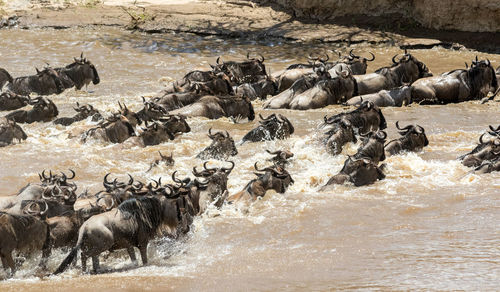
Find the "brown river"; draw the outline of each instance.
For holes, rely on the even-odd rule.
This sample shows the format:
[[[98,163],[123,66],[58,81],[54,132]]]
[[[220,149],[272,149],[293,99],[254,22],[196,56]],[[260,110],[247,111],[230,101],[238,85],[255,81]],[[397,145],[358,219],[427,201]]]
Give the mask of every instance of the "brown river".
[[[253,176],[253,163],[258,160],[262,166],[269,156],[264,150],[290,149],[295,155],[288,169],[295,181],[285,194],[270,192],[262,199],[250,205],[246,213],[226,205],[220,210],[211,207],[204,216],[195,219],[191,232],[181,241],[158,239],[149,244],[150,265],[137,268],[132,266],[126,251],[102,255],[101,266],[114,271],[99,275],[82,274],[79,265],[58,276],[42,276],[36,268],[39,257],[26,260],[14,278],[0,281],[0,291],[139,291],[310,291],[341,290],[497,290],[500,282],[500,173],[473,175],[456,158],[472,149],[489,125],[500,125],[500,103],[492,102],[482,105],[477,101],[443,106],[412,106],[400,108],[382,108],[388,123],[388,139],[398,138],[394,122],[399,120],[401,124],[417,123],[425,128],[430,144],[421,152],[394,156],[387,159],[386,179],[366,187],[337,186],[329,193],[318,192],[319,187],[340,170],[348,154],[355,154],[358,145],[349,145],[336,157],[329,155],[317,141],[317,127],[325,116],[350,109],[342,106],[330,106],[324,109],[304,111],[279,110],[262,111],[262,100],[254,103],[257,114],[284,113],[295,126],[296,131],[289,140],[246,144],[238,147],[239,154],[232,159],[236,164],[227,184],[231,194],[240,191]],[[161,90],[163,86],[194,69],[207,68],[220,54],[224,60],[244,58],[247,52],[264,54],[268,70],[275,72],[296,61],[304,61],[308,53],[336,49],[345,53],[347,49],[324,44],[312,45],[289,44],[278,40],[245,40],[173,34],[148,35],[128,32],[115,28],[81,28],[65,30],[0,30],[0,65],[16,77],[32,74],[47,63],[55,67],[68,64],[82,52],[96,65],[102,83],[80,91],[70,90],[52,97],[62,116],[72,116],[75,102],[91,103],[102,112],[117,110],[119,101],[136,110],[142,108],[141,96],[151,96]],[[25,142],[1,149],[0,195],[13,194],[28,183],[38,181],[38,173],[45,169],[60,171],[75,170],[78,193],[87,188],[93,193],[101,188],[103,176],[108,172],[125,181],[127,173],[140,180],[162,177],[167,182],[174,170],[189,176],[192,168],[203,164],[194,156],[210,143],[207,133],[208,128],[227,129],[236,141],[257,124],[258,118],[250,123],[235,124],[229,119],[212,120],[195,118],[187,120],[193,131],[161,145],[144,148],[95,142],[84,144],[79,143],[78,134],[93,123],[82,121],[68,127],[44,123],[22,125],[29,137]],[[478,53],[480,58],[489,58],[495,68],[500,64],[500,55],[490,55],[464,50],[458,51],[437,48],[411,52],[435,74],[462,67]],[[368,72],[390,64],[391,56],[402,51],[395,47],[358,45],[354,52],[368,56],[368,50],[375,52],[376,60],[368,65]],[[158,150],[167,153],[173,152],[176,162],[173,168],[162,166],[145,173]],[[49,269],[53,272],[68,252],[56,249],[49,262]],[[0,269],[0,280],[7,275]]]

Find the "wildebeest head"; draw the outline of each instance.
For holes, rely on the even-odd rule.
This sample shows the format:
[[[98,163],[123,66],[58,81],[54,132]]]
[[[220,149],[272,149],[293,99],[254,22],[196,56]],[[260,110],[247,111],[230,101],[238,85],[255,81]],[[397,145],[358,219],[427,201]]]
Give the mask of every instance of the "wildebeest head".
[[[338,61],[348,64],[350,69],[353,73],[354,74],[358,75],[362,74],[366,74],[366,70],[368,65],[367,62],[370,62],[375,60],[375,56],[372,52],[368,52],[371,54],[371,59],[367,59],[367,58],[356,55],[353,53],[353,49],[351,49],[348,56],[343,57]]]
[[[426,136],[424,128],[418,125],[409,125],[403,128],[400,128],[397,120],[396,125],[400,135],[405,137],[405,141],[407,138],[408,140],[411,145],[409,145],[411,150],[419,149],[428,146],[429,142]]]
[[[484,140],[485,134],[481,135],[479,139],[479,144],[470,152],[458,158],[462,160],[462,164],[468,167],[476,167],[480,165],[483,161],[488,160],[493,160],[500,156],[500,126],[495,130],[490,124],[490,131],[488,133],[495,138],[485,141]]]
[[[330,125],[331,128],[326,132],[324,133],[324,137],[323,144],[325,142],[327,150],[330,154],[335,155],[340,154],[344,145],[349,142],[357,143],[357,139],[351,121],[341,118],[335,120],[327,121],[325,116],[325,124]]]
[[[152,101],[148,101],[143,97],[142,97],[144,108],[137,112],[138,117],[143,121],[146,121],[157,120],[163,117],[168,114],[168,111],[162,106]]]
[[[77,101],[76,105],[77,107],[72,108],[79,114],[75,115],[80,119],[85,119],[88,117],[92,117],[92,121],[95,122],[99,120],[104,119],[103,118],[99,111],[92,106],[93,105],[88,104],[80,105]]]
[[[378,131],[372,131],[368,133],[364,134],[360,134],[362,140],[362,144],[355,155],[352,157],[355,159],[369,159],[376,164],[380,161],[385,160],[384,144],[388,134],[384,131],[380,130]]]
[[[11,91],[5,91],[7,92],[2,92],[0,95],[0,110],[13,110],[18,109],[27,105],[29,100],[29,96],[19,95]]]
[[[230,168],[224,167],[214,167],[208,168],[207,165],[208,161],[203,164],[204,169],[201,171],[197,171],[196,167],[193,167],[193,174],[197,177],[202,177],[206,181],[202,182],[195,178],[195,182],[201,190],[207,191],[210,198],[210,202],[199,202],[206,206],[206,203],[210,203],[215,200],[217,196],[222,196],[227,189],[227,185],[228,177],[235,165],[233,161],[227,161],[232,164]],[[220,198],[216,205],[219,206],[223,203],[224,198]]]
[[[164,124],[158,122],[154,122],[148,125],[146,121],[146,128],[142,128],[143,132],[139,136],[142,140],[145,146],[153,145],[157,145],[169,139],[173,139],[174,135],[168,131]]]
[[[49,99],[41,96],[34,99],[30,99],[28,103],[34,107],[26,113],[24,121],[19,120],[15,117],[14,119],[19,122],[23,122],[30,123],[40,121],[50,121],[59,114],[58,110],[55,104]],[[10,114],[16,114],[14,112]]]
[[[347,175],[350,182],[352,182],[356,186],[361,186],[371,184],[378,180],[385,178],[382,170],[384,166],[378,167],[376,163],[367,158],[359,159],[354,159],[351,157],[347,157],[349,158],[345,161],[342,169],[339,173],[339,175]]]
[[[476,55],[476,60],[472,62],[471,67],[467,70],[467,74],[469,79],[471,90],[471,96],[476,97],[483,97],[487,95],[490,91],[495,93],[498,88],[498,82],[497,77],[489,59],[479,61]]]
[[[244,98],[228,96],[224,97],[219,96],[217,99],[219,104],[223,109],[226,116],[236,118],[246,118],[250,121],[255,120],[255,114],[253,106],[249,98]]]
[[[47,176],[45,173],[45,169],[40,173],[38,174],[42,185],[54,185],[56,184],[60,186],[68,187],[69,186],[73,187],[77,186],[73,183],[68,182],[68,180],[71,180],[75,178],[76,174],[73,170],[69,169],[70,173],[71,171],[71,176],[67,176],[66,173],[65,173],[61,171],[61,174],[53,174],[51,170],[49,172]],[[75,190],[76,192],[76,187]]]
[[[259,126],[251,130],[242,138],[242,142],[255,142],[278,139],[285,139],[289,137],[294,132],[294,128],[290,121],[284,116],[280,114],[272,114],[266,118],[259,114],[260,119]]]
[[[474,170],[474,172],[479,173],[490,173],[496,171],[500,171],[500,155],[499,157],[492,161],[483,161],[483,163]]]
[[[180,133],[187,133],[191,131],[191,129],[186,120],[186,117],[182,115],[169,115],[168,117],[164,119],[160,119],[160,120],[163,124],[168,134],[170,139],[172,140],[175,138],[175,134]]]
[[[401,79],[411,83],[420,78],[431,77],[433,75],[425,64],[409,53],[405,49],[405,54],[396,62],[396,55],[392,57],[393,66],[399,66],[403,69],[403,73]]]
[[[133,127],[142,123],[142,121],[138,114],[128,109],[128,107],[124,104],[122,105],[119,101],[118,103],[120,108],[119,115],[120,115],[124,116]]]
[[[226,130],[225,133],[221,132],[212,133],[210,127],[208,136],[213,142],[201,152],[197,156],[197,158],[204,159],[211,159],[209,158],[218,159],[226,159],[230,156],[234,156],[238,154],[234,141]]]
[[[258,176],[257,180],[261,181],[261,185],[264,189],[264,194],[260,194],[260,192],[256,190],[250,190],[250,193],[254,195],[261,196],[265,195],[265,191],[272,189],[279,193],[285,193],[287,189],[294,181],[289,173],[285,169],[280,166],[275,165],[261,169],[259,169],[256,162],[254,165],[255,170],[259,172],[254,173]]]
[[[289,159],[295,155],[290,151],[288,150],[282,150],[274,151],[266,150],[266,152],[272,155],[275,155],[267,161],[271,161],[276,165],[284,168],[289,162],[288,159]]]
[[[27,139],[27,135],[26,134],[23,130],[15,121],[4,118],[0,118],[0,146],[4,146],[9,144],[14,140],[12,139],[16,139],[20,142],[21,140],[25,140]]]
[[[332,116],[328,118],[324,116],[325,124],[330,124],[334,123],[337,119],[345,119],[351,122],[352,125],[357,129],[359,133],[365,133],[372,130],[382,130],[388,127],[384,116],[380,108],[370,101],[363,101],[361,97],[361,104],[354,110],[350,112],[337,114]]]

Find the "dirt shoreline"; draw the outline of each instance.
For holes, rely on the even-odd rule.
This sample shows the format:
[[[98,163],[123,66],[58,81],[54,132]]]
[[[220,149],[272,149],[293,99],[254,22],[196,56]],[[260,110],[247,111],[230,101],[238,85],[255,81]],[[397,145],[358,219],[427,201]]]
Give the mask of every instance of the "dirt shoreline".
[[[18,16],[18,26],[25,29],[38,28],[55,28],[60,29],[98,25],[115,26],[151,33],[182,32],[204,35],[218,35],[222,37],[273,38],[284,39],[291,42],[318,42],[347,45],[359,43],[384,44],[413,49],[428,48],[439,46],[456,49],[465,47],[485,52],[500,53],[500,33],[476,33],[453,31],[440,31],[405,25],[405,20],[397,15],[393,17],[370,17],[361,15],[337,20],[333,22],[314,23],[313,21],[298,19],[294,16],[276,7],[268,6],[258,6],[250,1],[175,1],[171,4],[157,5],[158,1],[133,5],[130,1],[114,1],[107,4],[77,5],[39,5],[32,8],[8,12]]]

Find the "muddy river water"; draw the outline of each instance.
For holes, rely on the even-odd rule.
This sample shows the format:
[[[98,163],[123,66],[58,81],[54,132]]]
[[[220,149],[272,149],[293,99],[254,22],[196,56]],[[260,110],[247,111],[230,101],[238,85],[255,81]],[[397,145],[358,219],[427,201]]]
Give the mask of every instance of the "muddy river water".
[[[439,106],[413,106],[402,108],[384,108],[389,139],[398,137],[394,124],[398,119],[401,124],[417,123],[425,128],[430,144],[421,152],[394,156],[387,159],[386,179],[367,187],[338,186],[328,193],[317,192],[318,188],[340,169],[348,154],[355,154],[358,145],[348,145],[341,155],[332,157],[316,142],[317,128],[325,114],[337,113],[348,109],[339,105],[308,111],[275,110],[264,111],[260,100],[254,103],[257,113],[281,112],[290,119],[297,130],[289,140],[239,145],[236,166],[229,178],[229,193],[240,191],[253,176],[254,161],[264,162],[269,156],[264,150],[289,149],[296,155],[288,169],[295,181],[285,194],[270,193],[250,206],[248,212],[241,212],[230,206],[209,209],[206,215],[196,219],[189,235],[181,241],[155,240],[149,247],[150,266],[134,268],[125,252],[118,252],[102,257],[101,265],[115,271],[95,276],[83,274],[77,266],[58,276],[40,277],[35,268],[37,259],[28,259],[13,279],[0,281],[0,291],[85,291],[89,290],[214,291],[321,291],[333,289],[390,290],[426,289],[437,290],[495,290],[500,280],[500,173],[473,175],[456,158],[474,147],[480,135],[491,125],[499,125],[500,102],[492,102],[482,105],[476,102]],[[96,65],[102,82],[83,91],[69,90],[52,98],[59,108],[60,116],[72,115],[75,102],[90,103],[105,113],[116,109],[120,100],[136,111],[142,107],[141,97],[154,95],[166,84],[194,69],[207,68],[220,54],[225,59],[243,59],[247,52],[264,54],[267,68],[275,72],[313,52],[335,49],[345,52],[345,48],[322,44],[305,46],[270,40],[251,41],[175,34],[145,35],[112,28],[88,28],[63,30],[0,30],[0,65],[14,76],[30,75],[47,62],[54,66],[65,66],[82,52]],[[208,128],[228,130],[237,141],[258,122],[235,124],[229,119],[212,120],[195,118],[187,120],[193,131],[161,145],[144,148],[95,142],[82,145],[74,136],[92,123],[88,120],[66,127],[41,122],[23,126],[29,137],[25,142],[1,149],[0,195],[12,194],[28,183],[38,181],[38,173],[44,169],[76,171],[79,190],[98,191],[106,172],[125,180],[127,173],[144,181],[162,176],[168,182],[174,169],[187,176],[192,168],[203,164],[194,156],[211,142],[206,135]],[[465,50],[457,51],[436,48],[429,50],[416,50],[412,53],[436,74],[458,68],[471,61],[477,53]],[[369,64],[368,72],[390,64],[390,58],[401,50],[394,47],[358,45],[356,53],[374,52],[377,59]],[[150,162],[156,158],[158,149],[165,153],[173,152],[176,162],[173,168],[162,166],[146,173]],[[53,271],[67,253],[60,250],[53,252],[48,268]],[[482,58],[490,58],[495,68],[500,64],[500,55],[478,54]],[[4,270],[0,270],[0,279],[5,278]]]

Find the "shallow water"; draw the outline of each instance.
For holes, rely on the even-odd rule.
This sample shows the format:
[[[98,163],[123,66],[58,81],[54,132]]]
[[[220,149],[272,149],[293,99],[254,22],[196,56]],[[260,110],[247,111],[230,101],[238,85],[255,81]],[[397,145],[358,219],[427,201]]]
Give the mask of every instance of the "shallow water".
[[[160,239],[150,245],[150,266],[132,268],[125,252],[114,253],[101,260],[103,266],[118,271],[96,276],[83,275],[76,267],[59,276],[39,278],[35,266],[37,259],[28,259],[14,278],[0,282],[1,291],[36,290],[67,291],[104,290],[221,290],[228,291],[251,290],[327,290],[331,289],[390,290],[424,289],[441,290],[495,290],[500,279],[499,174],[472,175],[456,158],[474,147],[478,138],[490,124],[499,125],[500,103],[481,104],[474,102],[443,106],[413,106],[405,108],[383,108],[388,124],[389,139],[398,137],[393,123],[417,123],[425,128],[430,144],[421,152],[387,158],[386,179],[368,187],[338,186],[331,193],[321,193],[316,190],[339,170],[347,156],[356,152],[357,145],[348,145],[341,156],[331,157],[316,141],[316,129],[324,115],[345,111],[346,107],[336,106],[303,112],[287,110],[263,111],[261,101],[254,104],[258,113],[281,112],[290,119],[297,131],[289,140],[239,145],[236,166],[229,178],[229,193],[240,191],[253,176],[253,163],[258,160],[261,166],[269,156],[264,150],[289,149],[296,155],[288,169],[296,182],[285,194],[270,193],[243,212],[226,205],[222,210],[209,209],[207,214],[195,220],[191,233],[179,243]],[[206,68],[220,55],[225,59],[243,59],[247,52],[264,54],[267,68],[273,73],[313,52],[335,49],[345,52],[345,48],[322,44],[307,46],[269,40],[244,40],[171,34],[145,35],[112,28],[87,28],[64,30],[1,30],[0,65],[14,76],[31,75],[46,62],[54,66],[65,66],[82,52],[96,65],[102,82],[83,91],[68,90],[61,95],[51,97],[60,109],[60,116],[73,115],[72,107],[76,101],[87,102],[104,112],[116,110],[120,100],[136,111],[142,107],[141,96],[152,96],[165,85],[193,69]],[[206,135],[208,128],[227,129],[237,141],[258,122],[235,124],[228,119],[212,120],[196,118],[187,120],[193,131],[161,145],[145,148],[99,143],[80,144],[78,134],[93,123],[85,120],[69,127],[55,126],[50,123],[22,125],[29,137],[26,142],[0,149],[2,156],[0,195],[13,194],[29,182],[36,182],[42,169],[63,170],[74,169],[79,190],[99,191],[104,174],[111,172],[124,180],[127,173],[142,180],[161,177],[167,182],[174,169],[187,176],[193,167],[203,163],[193,157],[211,142]],[[436,74],[461,67],[475,57],[475,52],[438,49],[416,50],[412,53]],[[373,51],[377,58],[369,65],[368,72],[390,64],[390,58],[401,51],[393,47],[355,47],[357,53]],[[146,174],[150,162],[157,158],[157,150],[167,153],[173,152],[176,162],[174,168],[160,167]],[[50,270],[55,270],[67,251],[55,251],[49,263]],[[500,62],[500,56],[480,54],[481,58],[489,58],[496,68]],[[0,269],[0,279],[6,276]]]

